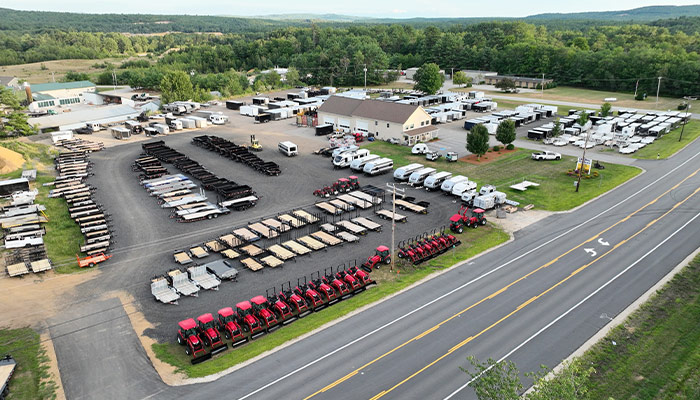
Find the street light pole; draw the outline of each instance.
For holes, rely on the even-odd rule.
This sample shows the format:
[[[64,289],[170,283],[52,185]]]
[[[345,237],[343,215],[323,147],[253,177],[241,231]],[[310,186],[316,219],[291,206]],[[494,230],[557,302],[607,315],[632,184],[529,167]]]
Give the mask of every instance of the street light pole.
[[[683,124],[681,132],[679,138],[679,143],[682,139],[682,137],[684,130],[684,128],[687,122],[686,123],[685,119],[688,118],[688,113],[691,107],[691,104],[688,104],[686,108],[686,112],[682,122]]]
[[[367,87],[367,68],[365,63],[363,68],[364,74],[364,89],[366,93]]]
[[[659,94],[661,81],[662,77],[658,77],[658,81],[656,97],[656,107],[658,107]]]
[[[395,212],[396,207],[395,203],[396,197],[396,191],[398,190],[404,193],[406,189],[397,189],[395,184],[386,183],[387,187],[392,189],[392,229],[391,252],[391,262],[390,271],[393,271],[394,267],[395,259]]]

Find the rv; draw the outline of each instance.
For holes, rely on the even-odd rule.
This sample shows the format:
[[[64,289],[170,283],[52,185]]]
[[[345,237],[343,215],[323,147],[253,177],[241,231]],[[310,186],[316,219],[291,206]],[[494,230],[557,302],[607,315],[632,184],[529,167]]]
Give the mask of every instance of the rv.
[[[125,127],[129,129],[131,132],[131,134],[139,134],[143,131],[143,127],[142,126],[139,122],[131,120],[127,120],[126,122],[125,120]]]
[[[409,183],[415,186],[422,186],[425,180],[436,172],[436,168],[431,168],[423,168],[416,171],[411,174],[409,178]]]
[[[336,156],[345,152],[355,151],[359,149],[359,147],[354,145],[351,146],[335,148],[332,153],[333,160]]]
[[[463,193],[471,190],[475,190],[477,186],[476,182],[471,181],[467,180],[462,182],[461,182],[454,185],[451,192],[453,195],[461,197]]]
[[[120,127],[112,127],[110,129],[113,137],[117,139],[127,139],[131,136],[131,132],[128,128]]]
[[[102,128],[100,124],[95,122],[88,122],[87,124],[86,122],[86,127],[93,132],[96,132],[101,130]]]
[[[446,171],[442,171],[430,176],[425,179],[424,186],[428,191],[439,189],[444,182],[452,177],[452,173]]]
[[[408,180],[410,175],[414,172],[424,167],[422,164],[413,163],[397,169],[394,173],[394,181],[404,181]]]
[[[347,152],[342,153],[333,158],[333,164],[334,168],[344,168],[350,166],[350,163],[355,160],[369,155],[369,150],[365,149],[360,149],[355,151]]]
[[[227,117],[221,114],[212,114],[209,116],[209,120],[212,124],[217,125],[223,125],[228,119]]]
[[[444,181],[441,186],[441,190],[446,192],[446,194],[450,194],[452,190],[455,185],[461,182],[468,181],[467,177],[461,175],[457,175]]]
[[[413,146],[411,150],[411,153],[415,155],[418,154],[424,154],[428,152],[429,150],[428,146],[424,143],[418,143]]]
[[[168,134],[170,131],[168,126],[164,124],[154,124],[153,127],[159,134]]]
[[[288,141],[283,141],[285,142],[280,142],[278,145],[278,150],[283,154],[289,157],[293,156],[298,155],[298,150],[297,146],[293,143]]]
[[[166,104],[164,107],[164,111],[169,112],[170,112],[175,115],[181,115],[187,113],[188,109],[185,105],[179,104]]]
[[[388,158],[380,158],[380,159],[366,163],[362,171],[367,175],[373,176],[381,174],[390,171],[393,167],[393,160]]]
[[[183,125],[181,120],[177,119],[173,120],[168,124],[168,125],[171,130],[181,130],[183,129]]]
[[[350,168],[353,170],[358,171],[362,171],[365,165],[369,162],[376,160],[380,158],[380,156],[373,154],[369,154],[369,155],[353,160],[350,164]]]

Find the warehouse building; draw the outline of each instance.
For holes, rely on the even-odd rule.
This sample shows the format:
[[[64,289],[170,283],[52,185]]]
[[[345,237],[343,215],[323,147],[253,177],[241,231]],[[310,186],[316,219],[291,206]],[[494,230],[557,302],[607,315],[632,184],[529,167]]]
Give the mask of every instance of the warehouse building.
[[[47,112],[56,108],[69,107],[76,104],[80,104],[85,102],[84,93],[92,93],[96,92],[96,85],[88,81],[79,81],[75,82],[62,82],[39,84],[34,84],[27,87],[27,98],[31,97],[32,101],[28,106],[29,111],[34,113]]]
[[[38,117],[33,118],[29,118],[28,122],[43,132],[55,130],[71,130],[83,127],[89,122],[104,125],[109,125],[123,122],[127,120],[134,119],[141,114],[141,110],[135,108],[128,105],[120,104],[122,105],[115,105],[85,108],[76,111]]]
[[[523,88],[530,88],[534,89],[543,83],[545,85],[549,85],[553,83],[553,79],[530,78],[524,77],[511,76],[495,75],[485,76],[484,77],[485,84],[494,85],[504,79],[512,79],[515,83],[516,87]]]
[[[381,140],[395,139],[406,145],[412,145],[419,142],[425,142],[437,137],[439,129],[431,124],[431,116],[420,106],[375,100],[366,100],[337,96],[332,96],[321,105],[318,111],[318,119],[321,124],[333,124],[336,130],[343,132],[359,132],[371,134]]]

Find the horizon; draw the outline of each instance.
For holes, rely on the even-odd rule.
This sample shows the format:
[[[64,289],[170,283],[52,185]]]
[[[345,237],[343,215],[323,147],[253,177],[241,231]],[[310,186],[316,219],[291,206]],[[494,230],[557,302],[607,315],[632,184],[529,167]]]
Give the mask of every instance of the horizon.
[[[102,2],[95,8],[95,3],[82,0],[65,0],[59,5],[52,1],[44,0],[34,0],[29,7],[26,0],[6,0],[1,7],[21,11],[66,12],[88,14],[137,14],[234,17],[263,19],[288,15],[331,15],[349,17],[389,19],[438,18],[524,18],[539,14],[567,14],[585,12],[606,12],[623,11],[652,6],[677,6],[700,5],[697,0],[683,1],[666,1],[622,0],[614,3],[600,0],[591,0],[584,6],[574,6],[551,0],[541,0],[533,4],[523,3],[516,0],[505,0],[501,10],[508,11],[499,15],[487,14],[492,9],[488,6],[476,9],[457,0],[406,0],[397,7],[394,2],[379,2],[367,0],[356,0],[350,7],[333,5],[326,9],[316,7],[323,4],[318,0],[308,0],[297,2],[293,5],[279,0],[271,0],[262,5],[250,6],[250,3],[221,0],[211,0],[205,8],[198,8],[197,13],[192,13],[188,7],[190,3],[179,0],[156,0],[149,2],[146,9],[143,3],[132,0],[125,0],[118,2]],[[469,14],[455,15],[454,9],[469,8]],[[216,12],[235,8],[237,12]],[[363,12],[362,9],[373,9],[375,12]],[[86,9],[86,5],[92,6],[93,9]]]

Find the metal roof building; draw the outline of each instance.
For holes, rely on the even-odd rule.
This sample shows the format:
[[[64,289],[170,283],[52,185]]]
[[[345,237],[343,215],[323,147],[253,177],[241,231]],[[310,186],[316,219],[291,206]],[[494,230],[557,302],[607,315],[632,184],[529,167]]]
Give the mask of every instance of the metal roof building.
[[[88,122],[103,124],[109,124],[121,122],[135,118],[142,112],[130,106],[121,104],[99,107],[92,107],[71,112],[32,118],[28,120],[30,124],[43,131],[49,129],[70,130],[82,127]]]

